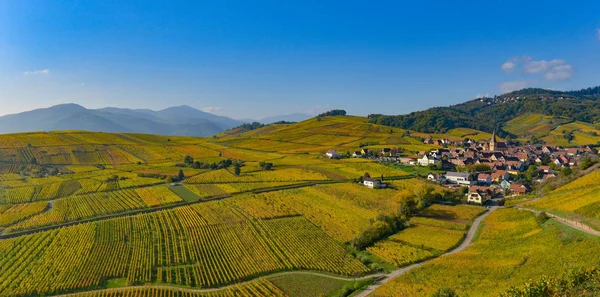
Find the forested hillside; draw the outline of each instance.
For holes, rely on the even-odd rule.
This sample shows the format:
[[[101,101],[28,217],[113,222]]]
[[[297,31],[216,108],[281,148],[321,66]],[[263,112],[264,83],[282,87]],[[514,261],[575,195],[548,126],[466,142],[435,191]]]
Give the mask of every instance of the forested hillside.
[[[600,123],[600,87],[595,87],[574,91],[566,92],[532,88],[516,91],[491,98],[484,98],[472,100],[461,104],[447,107],[438,107],[403,115],[389,115],[373,114],[368,116],[370,122],[378,124],[430,133],[443,133],[450,129],[461,127],[471,128],[490,132],[497,128],[502,136],[510,134],[502,129],[505,123],[516,117],[530,113],[536,113],[574,121],[580,121],[590,123]]]

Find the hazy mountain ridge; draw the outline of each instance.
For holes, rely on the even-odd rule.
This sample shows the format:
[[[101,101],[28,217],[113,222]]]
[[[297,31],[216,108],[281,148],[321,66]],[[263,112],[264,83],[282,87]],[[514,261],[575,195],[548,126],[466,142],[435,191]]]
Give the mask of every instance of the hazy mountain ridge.
[[[215,115],[198,110],[188,106],[178,106],[156,111],[145,109],[130,109],[109,107],[100,109],[88,109],[82,106],[70,103],[0,117],[0,133],[10,133],[57,130],[85,130],[103,132],[120,132],[143,133],[169,135],[208,136],[216,134],[241,124],[242,122],[226,117]]]

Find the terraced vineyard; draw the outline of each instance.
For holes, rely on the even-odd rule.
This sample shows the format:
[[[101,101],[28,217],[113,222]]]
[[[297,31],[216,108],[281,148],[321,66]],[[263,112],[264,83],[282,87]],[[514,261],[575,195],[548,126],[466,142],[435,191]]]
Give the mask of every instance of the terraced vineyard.
[[[564,228],[549,221],[540,227],[531,212],[512,209],[499,209],[487,217],[479,239],[463,252],[436,259],[429,263],[413,270],[385,284],[375,291],[371,296],[432,296],[438,289],[445,288],[453,289],[459,294],[467,294],[471,296],[496,296],[512,286],[519,286],[526,282],[544,275],[549,277],[562,275],[566,271],[578,268],[587,268],[600,260],[600,255],[596,252],[600,247],[600,239],[590,238],[568,228]]]
[[[428,197],[437,197],[449,190],[421,179],[410,178],[410,173],[366,159],[331,160],[322,156],[324,150],[353,151],[363,148],[401,147],[410,153],[434,147],[421,142],[419,133],[371,124],[359,117],[325,117],[320,120],[312,119],[292,126],[276,124],[244,133],[229,132],[210,139],[117,133],[59,132],[0,135],[0,295],[17,297],[68,294],[86,296],[336,296],[357,290],[367,276],[439,256],[459,244],[473,220],[484,211],[483,207],[430,205],[426,199],[408,222],[399,218],[406,201]],[[495,285],[496,279],[506,284],[519,284],[539,271],[538,266],[551,270],[546,263],[583,266],[582,253],[595,262],[596,242],[562,233],[549,223],[537,228],[532,215],[504,209],[501,215],[491,216],[472,252],[434,260],[437,269],[416,270],[413,280],[407,275],[382,287],[375,295],[386,296],[399,292],[427,296],[443,284],[454,284],[457,290],[481,295]],[[597,218],[594,208],[597,203],[591,198],[598,176],[594,174],[558,189],[549,196],[536,202],[535,207]],[[399,233],[390,232],[357,249],[355,242],[383,220],[397,220]],[[369,189],[354,181],[368,172],[373,177],[383,177],[391,187],[384,189]],[[484,275],[489,267],[500,267],[474,285],[455,272],[474,264],[473,274]],[[469,129],[453,129],[447,136],[452,139],[464,137],[486,138],[486,133]],[[499,257],[489,258],[489,252],[499,249]],[[271,163],[272,169],[264,168],[261,162]],[[578,252],[561,254],[559,250],[574,250]],[[240,172],[236,175],[234,163],[240,165]]]
[[[546,196],[534,202],[526,204],[526,206],[535,208],[558,214],[565,217],[586,223],[600,231],[600,195],[597,194],[600,189],[598,181],[600,178],[600,171],[595,171],[580,178],[568,184],[556,189]]]
[[[355,275],[368,272],[368,268],[348,254],[343,247],[331,239],[323,232],[301,216],[264,221],[254,219],[237,208],[224,207],[217,202],[176,208],[172,210],[83,224],[0,241],[0,276],[5,281],[0,284],[0,292],[9,295],[22,295],[42,291],[52,293],[99,286],[104,278],[127,278],[128,284],[138,284],[150,282],[166,283],[200,287],[213,287],[245,279],[265,273],[293,269],[309,269],[345,275]]]

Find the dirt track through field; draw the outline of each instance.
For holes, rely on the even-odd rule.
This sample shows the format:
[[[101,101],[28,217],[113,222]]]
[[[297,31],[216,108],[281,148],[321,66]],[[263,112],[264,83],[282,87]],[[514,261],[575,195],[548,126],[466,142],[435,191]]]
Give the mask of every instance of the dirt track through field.
[[[418,263],[402,268],[395,270],[388,274],[378,282],[370,286],[358,294],[354,295],[356,297],[363,297],[368,295],[382,285],[388,282],[393,279],[402,275],[407,272],[433,261],[437,258],[436,258]],[[491,213],[499,207],[491,207],[490,210],[475,219],[468,232],[466,237],[460,245],[452,250],[442,255],[438,258],[462,252],[469,247],[481,222]]]

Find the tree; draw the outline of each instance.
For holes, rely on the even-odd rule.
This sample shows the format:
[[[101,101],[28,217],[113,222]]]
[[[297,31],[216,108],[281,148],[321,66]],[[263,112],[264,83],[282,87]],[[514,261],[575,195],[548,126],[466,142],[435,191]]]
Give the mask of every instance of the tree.
[[[186,156],[185,156],[184,160],[184,164],[187,166],[193,165],[194,161],[193,157],[192,157],[188,155]]]
[[[335,109],[333,110],[331,110],[320,114],[316,117],[318,118],[326,116],[344,116],[346,115],[346,111],[345,110]]]
[[[536,220],[539,225],[541,225],[546,222],[549,218],[547,214],[543,211],[536,214]]]
[[[551,158],[548,154],[544,153],[543,153],[541,157],[542,166],[543,165],[548,165],[552,162]]]
[[[178,173],[178,177],[180,181],[181,180],[185,179],[185,177],[184,173],[182,169],[180,169]]]
[[[588,169],[590,167],[595,163],[591,158],[587,157],[585,157],[582,161],[580,165],[579,165],[582,170]]]
[[[238,162],[237,161],[234,165],[234,174],[235,176],[239,176],[241,172],[241,164]]]
[[[573,171],[572,170],[571,168],[567,167],[563,168],[560,172],[560,175],[563,177],[567,177],[571,175]]]
[[[31,158],[29,163],[32,164],[38,164],[38,162],[36,158],[34,157]]]
[[[168,176],[166,180],[166,183],[173,183],[174,181],[174,180],[172,176]]]
[[[414,197],[409,197],[401,201],[399,209],[399,216],[403,218],[405,220],[409,220],[412,216],[416,210],[417,206],[417,203]]]
[[[370,174],[367,172],[362,176],[365,178],[371,178]]]
[[[273,165],[273,163],[261,161],[260,163],[259,161],[259,168],[263,170],[266,170],[267,171],[272,169]]]

